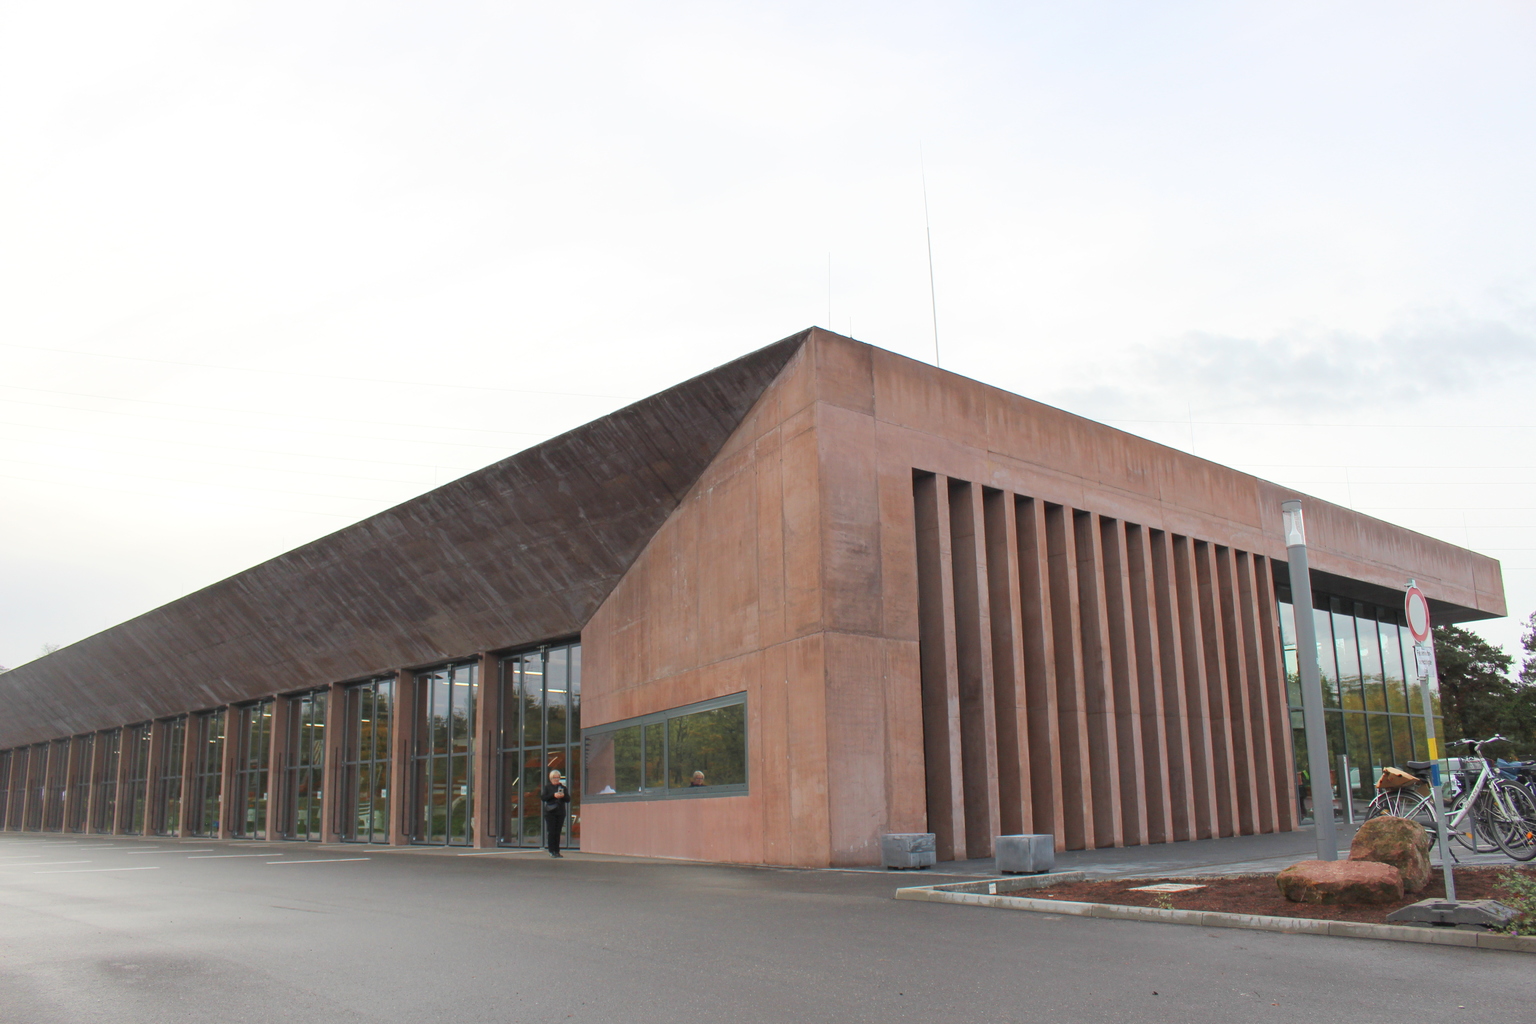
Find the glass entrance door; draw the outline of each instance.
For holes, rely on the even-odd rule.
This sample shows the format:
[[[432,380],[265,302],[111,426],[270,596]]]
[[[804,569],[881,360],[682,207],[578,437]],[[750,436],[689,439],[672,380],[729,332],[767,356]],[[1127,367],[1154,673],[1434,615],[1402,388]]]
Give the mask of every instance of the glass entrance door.
[[[327,693],[322,690],[289,698],[287,758],[283,812],[283,838],[318,842],[321,838],[322,786],[323,782]]]
[[[236,744],[234,773],[231,784],[229,826],[231,834],[247,838],[266,838],[266,823],[269,794],[269,771],[273,702],[268,700],[235,708],[230,740]]]
[[[383,677],[346,688],[343,724],[340,836],[343,841],[379,843],[389,843],[390,815],[390,747],[394,714],[394,677]]]
[[[417,734],[413,770],[415,816],[413,841],[420,843],[442,845],[469,845],[473,840],[472,729],[477,688],[477,663],[469,662],[415,674]]]
[[[562,846],[578,847],[580,839],[580,737],[581,645],[563,644],[503,657],[500,661],[499,695],[502,718],[499,731],[499,844],[509,846],[537,847],[545,844],[540,790],[552,768],[562,771],[571,794]]]

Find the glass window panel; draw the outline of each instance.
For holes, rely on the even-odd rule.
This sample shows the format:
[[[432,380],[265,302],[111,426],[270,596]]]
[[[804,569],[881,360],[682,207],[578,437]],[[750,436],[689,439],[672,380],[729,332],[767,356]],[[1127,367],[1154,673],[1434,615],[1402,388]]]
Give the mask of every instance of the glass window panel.
[[[1288,601],[1280,601],[1278,605],[1278,616],[1282,638],[1282,646],[1287,683],[1288,703],[1293,706],[1300,706],[1302,701],[1299,678],[1299,668],[1296,651],[1296,631],[1294,606]]]
[[[1356,630],[1359,647],[1359,658],[1366,711],[1379,712],[1387,709],[1378,625],[1374,619],[1374,609],[1358,602],[1355,606]]]
[[[745,705],[737,704],[669,719],[668,725],[668,781],[670,787],[679,789],[721,785],[740,785],[746,783]]]
[[[581,689],[581,664],[582,650],[580,645],[572,645],[569,650],[570,731],[569,738],[572,743],[579,741],[581,725],[580,709]]]
[[[1382,620],[1378,624],[1378,636],[1383,666],[1383,677],[1388,709],[1395,712],[1405,712],[1411,710],[1407,704],[1407,691],[1397,624],[1393,621]]]
[[[1320,675],[1325,707],[1339,707],[1338,672],[1336,665],[1332,623],[1332,617],[1326,609],[1314,609],[1314,618]]]
[[[525,659],[522,672],[522,706],[524,747],[528,749],[541,749],[543,745],[543,703],[544,697],[543,654],[530,654]]]
[[[644,764],[642,786],[647,789],[658,789],[666,786],[665,765],[666,722],[657,722],[643,726]]]
[[[1335,661],[1341,696],[1341,706],[1347,710],[1364,710],[1364,699],[1361,683],[1359,657],[1354,617],[1347,612],[1348,605],[1334,599],[1334,610],[1331,616],[1334,638]]]
[[[545,741],[548,746],[563,745],[566,741],[566,729],[569,693],[568,666],[568,650],[564,648],[553,648],[548,651],[545,664],[545,686],[547,723]]]

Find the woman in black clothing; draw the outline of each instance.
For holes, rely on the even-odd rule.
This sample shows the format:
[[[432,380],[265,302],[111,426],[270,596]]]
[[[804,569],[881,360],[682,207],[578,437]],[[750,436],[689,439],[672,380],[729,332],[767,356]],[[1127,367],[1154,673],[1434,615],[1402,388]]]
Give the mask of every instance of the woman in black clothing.
[[[552,857],[561,858],[560,842],[570,798],[568,790],[558,769],[551,769],[548,776],[548,781],[541,789],[541,797],[543,810],[544,828],[549,852]]]

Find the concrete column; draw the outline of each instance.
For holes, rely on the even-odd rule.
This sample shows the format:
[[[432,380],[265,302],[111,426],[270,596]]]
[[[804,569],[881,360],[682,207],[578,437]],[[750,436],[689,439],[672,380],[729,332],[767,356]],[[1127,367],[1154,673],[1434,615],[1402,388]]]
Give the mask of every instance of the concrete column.
[[[128,783],[133,758],[137,755],[137,739],[131,751],[129,745],[130,728],[125,727],[118,729],[118,756],[114,782],[115,789],[112,821],[109,828],[113,835],[124,835],[131,822],[131,807],[125,807]]]
[[[1032,819],[1027,831],[1054,835],[1057,849],[1065,849],[1061,746],[1054,626],[1050,584],[1050,567],[1044,502],[1022,496],[1014,501],[1018,556],[1020,618],[1022,631],[1024,698],[1030,771]]]
[[[953,581],[954,629],[961,742],[962,792],[965,811],[965,846],[967,859],[991,857],[999,819],[999,799],[995,695],[991,653],[991,634],[983,508],[979,487],[972,482],[949,480],[951,567]]]
[[[490,653],[481,653],[478,666],[478,691],[472,728],[473,744],[471,795],[473,847],[492,849],[497,845],[500,817],[500,789],[497,778],[500,708],[499,659]]]
[[[1211,737],[1211,716],[1208,698],[1204,632],[1200,613],[1193,541],[1187,537],[1175,535],[1172,544],[1178,620],[1181,633],[1182,659],[1186,722],[1190,739],[1190,770],[1193,781],[1193,809],[1192,838],[1212,838],[1220,832],[1217,808],[1217,786],[1214,774],[1215,757]]]
[[[1147,843],[1172,842],[1174,834],[1171,810],[1173,786],[1165,703],[1165,680],[1162,670],[1161,636],[1158,627],[1158,597],[1149,544],[1149,531],[1139,525],[1129,525],[1126,531],[1126,564],[1129,581],[1129,599],[1136,656],[1136,695],[1141,727]]]
[[[1244,674],[1244,706],[1252,784],[1256,801],[1254,815],[1256,832],[1264,833],[1276,831],[1275,802],[1276,789],[1268,723],[1269,714],[1263,677],[1261,643],[1258,631],[1258,601],[1254,586],[1254,559],[1248,552],[1234,551],[1234,599],[1236,606],[1236,624],[1241,636]]]
[[[1108,614],[1101,530],[1102,518],[1090,512],[1074,511],[1072,516],[1077,560],[1078,594],[1082,635],[1083,673],[1089,743],[1090,780],[1093,787],[1093,848],[1124,846],[1115,696],[1111,674],[1110,627]]]
[[[1184,636],[1177,578],[1177,561],[1172,535],[1163,530],[1151,530],[1147,536],[1152,576],[1151,584],[1155,601],[1155,622],[1163,695],[1164,730],[1166,735],[1169,816],[1174,842],[1197,838],[1194,757],[1191,746],[1192,733],[1188,716],[1188,682],[1183,663]]]
[[[1255,555],[1254,560],[1255,594],[1258,605],[1258,631],[1261,639],[1263,687],[1266,695],[1267,723],[1275,789],[1277,831],[1290,831],[1296,829],[1297,819],[1295,771],[1286,678],[1280,634],[1278,603],[1275,595],[1272,560]]]
[[[1131,608],[1137,596],[1132,587],[1126,553],[1127,524],[1102,516],[1098,519],[1112,692],[1123,842],[1126,846],[1148,843],[1148,816],[1138,666],[1138,639]]]
[[[1232,751],[1231,770],[1231,786],[1236,806],[1234,825],[1237,834],[1254,834],[1258,828],[1258,796],[1254,781],[1253,749],[1248,705],[1246,648],[1239,617],[1235,554],[1230,547],[1212,545],[1215,591],[1226,673],[1226,700],[1229,737]]]
[[[104,777],[106,769],[106,749],[109,744],[110,731],[101,731],[93,734],[91,753],[86,769],[87,785],[85,800],[85,812],[84,829],[87,834],[97,831],[96,825],[103,801],[102,796]],[[106,830],[110,832],[110,822]]]
[[[1049,557],[1050,599],[1055,642],[1057,698],[1061,751],[1059,771],[1062,777],[1064,814],[1061,824],[1067,849],[1087,849],[1095,846],[1095,812],[1082,647],[1080,592],[1073,509],[1047,503],[1045,516]]]
[[[986,549],[986,565],[996,729],[996,749],[1000,834],[1019,834],[1032,829],[1032,793],[1024,686],[1024,660],[1020,610],[1020,586],[1015,497],[999,491],[983,488]]]
[[[1225,650],[1226,644],[1217,591],[1213,545],[1205,541],[1195,540],[1192,545],[1206,674],[1206,687],[1217,813],[1217,834],[1224,837],[1237,834],[1239,823],[1233,747]]]
[[[209,723],[206,717],[189,715],[184,719],[181,777],[181,797],[179,832],[180,837],[185,838],[191,835],[196,814],[193,805],[193,797],[202,795],[194,792],[195,768]]]
[[[156,831],[158,809],[163,796],[160,779],[162,774],[161,765],[165,757],[167,723],[163,719],[151,722],[145,773],[145,809],[143,834],[148,835]]]
[[[285,809],[288,802],[287,785],[287,767],[290,754],[290,731],[291,707],[289,699],[283,696],[274,698],[268,762],[268,793],[265,834],[268,841],[284,838],[287,830],[287,818]]]
[[[411,755],[414,749],[416,721],[416,707],[414,675],[410,670],[402,669],[396,673],[394,714],[390,744],[389,796],[390,818],[389,833],[391,845],[401,846],[410,844],[412,832]]]
[[[928,800],[928,828],[935,834],[937,859],[951,860],[964,855],[966,830],[961,756],[960,703],[955,647],[952,555],[950,546],[948,481],[943,477],[927,473],[914,476],[918,569],[920,650],[926,787]]]
[[[11,778],[17,761],[17,754],[15,750],[5,752],[5,757],[0,758],[3,767],[0,771],[0,786],[4,786],[0,800],[4,804],[0,808],[0,830],[9,830],[13,811]]]
[[[77,792],[76,783],[81,770],[81,753],[85,739],[79,736],[72,736],[66,742],[63,749],[62,779],[63,789],[61,800],[60,832],[70,832],[76,806],[80,799]]]
[[[230,839],[232,834],[231,818],[236,784],[236,776],[243,737],[244,715],[240,709],[232,705],[225,708],[224,719],[224,739],[219,780],[220,792],[220,810],[217,833],[218,839]]]
[[[345,705],[345,693],[342,683],[331,683],[327,694],[324,739],[324,763],[322,768],[321,819],[321,843],[336,843],[340,841],[341,814],[345,806],[342,790],[343,773],[341,764],[343,752]]]

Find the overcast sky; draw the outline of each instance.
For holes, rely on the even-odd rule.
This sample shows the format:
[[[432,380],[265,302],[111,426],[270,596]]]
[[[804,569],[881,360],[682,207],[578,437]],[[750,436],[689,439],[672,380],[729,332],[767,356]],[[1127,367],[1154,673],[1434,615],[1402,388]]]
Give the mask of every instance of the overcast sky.
[[[1527,3],[617,4],[226,2],[54,3],[0,5],[0,664],[15,665],[119,622],[813,323],[922,359],[933,359],[922,169],[926,168],[942,365],[1502,559],[1512,617],[1479,628],[1511,649],[1536,602],[1536,131],[1536,9]]]

